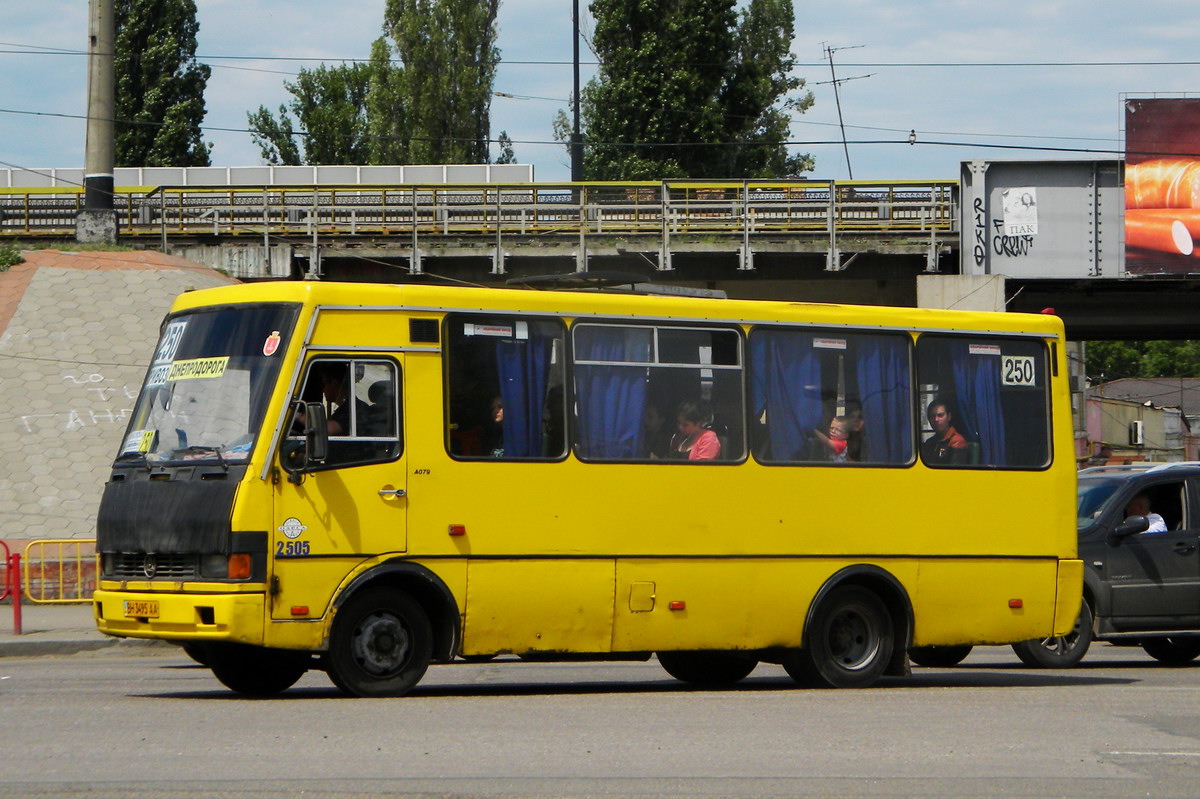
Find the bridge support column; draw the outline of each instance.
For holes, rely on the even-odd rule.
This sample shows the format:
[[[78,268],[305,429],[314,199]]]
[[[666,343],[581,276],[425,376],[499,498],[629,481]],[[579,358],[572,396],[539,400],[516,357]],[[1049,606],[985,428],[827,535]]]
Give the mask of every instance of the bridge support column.
[[[1000,275],[917,275],[917,306],[921,308],[933,308],[978,311],[1006,311],[1005,277]]]

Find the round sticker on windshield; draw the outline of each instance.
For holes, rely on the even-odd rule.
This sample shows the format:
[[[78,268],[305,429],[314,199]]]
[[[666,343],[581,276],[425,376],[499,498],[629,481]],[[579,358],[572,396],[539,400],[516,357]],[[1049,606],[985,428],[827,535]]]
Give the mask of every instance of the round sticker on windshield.
[[[281,340],[280,331],[273,331],[267,339],[265,340],[262,351],[264,356],[270,356],[276,352]]]

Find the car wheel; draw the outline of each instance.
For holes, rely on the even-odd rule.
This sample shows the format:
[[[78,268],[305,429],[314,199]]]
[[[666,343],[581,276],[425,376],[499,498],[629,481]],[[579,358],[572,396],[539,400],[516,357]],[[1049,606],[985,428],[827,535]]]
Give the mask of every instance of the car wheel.
[[[861,688],[873,684],[883,674],[892,655],[894,636],[892,619],[880,598],[868,588],[850,585],[834,589],[821,603],[811,617],[805,648],[790,652],[783,658],[783,665],[790,676],[799,683],[818,687]]]
[[[909,649],[909,659],[917,665],[928,667],[950,667],[959,664],[969,655],[973,648],[969,645],[962,645],[958,646],[935,646],[913,647]]]
[[[683,652],[674,651],[665,651],[657,654],[658,660],[666,672],[678,680],[692,684],[710,686],[724,686],[731,685],[743,679],[751,673],[758,664],[756,659],[739,653],[715,651]]]
[[[206,649],[208,664],[219,681],[231,690],[244,695],[263,697],[279,694],[294,685],[307,670],[313,659],[309,652],[273,649],[239,644],[211,644]]]
[[[335,616],[329,651],[325,658],[329,677],[344,693],[358,697],[402,696],[417,684],[426,671],[432,657],[432,629],[427,615],[419,604],[405,593],[387,588],[379,587],[366,589],[350,598]]]
[[[1081,604],[1080,613],[1072,632],[1064,636],[1057,636],[1020,642],[1012,645],[1014,651],[1023,663],[1033,668],[1068,668],[1077,664],[1086,653],[1093,639],[1093,615],[1088,603],[1085,599]]]
[[[1200,637],[1165,637],[1161,638],[1148,638],[1141,641],[1142,648],[1152,657],[1166,665],[1173,666],[1187,665],[1200,656]]]

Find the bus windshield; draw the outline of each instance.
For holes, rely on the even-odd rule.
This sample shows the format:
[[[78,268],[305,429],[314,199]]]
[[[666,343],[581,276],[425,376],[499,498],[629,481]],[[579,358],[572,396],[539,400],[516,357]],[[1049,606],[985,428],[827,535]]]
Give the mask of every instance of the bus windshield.
[[[251,454],[297,313],[293,306],[230,307],[173,315],[165,324],[117,460],[121,462],[143,460],[148,463],[186,461],[246,462]]]

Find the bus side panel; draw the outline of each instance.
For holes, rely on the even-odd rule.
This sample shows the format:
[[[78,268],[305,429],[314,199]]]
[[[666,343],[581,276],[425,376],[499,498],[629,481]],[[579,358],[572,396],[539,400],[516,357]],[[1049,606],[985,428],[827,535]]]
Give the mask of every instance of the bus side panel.
[[[610,651],[613,608],[614,565],[612,560],[531,559],[527,560],[473,560],[468,563],[466,614],[463,639],[463,654],[546,652],[604,653]]]
[[[813,596],[832,575],[853,562],[828,559],[724,559],[716,560],[618,560],[617,606],[613,639],[613,651],[640,651],[706,649],[753,649],[800,646],[803,627]],[[918,570],[914,562],[877,563],[904,584],[913,584]]]
[[[918,589],[911,597],[914,609],[913,645],[1002,644],[1050,636],[1054,626],[1057,601],[1058,561],[1053,559],[1037,560],[956,560],[924,560],[919,567]]]

